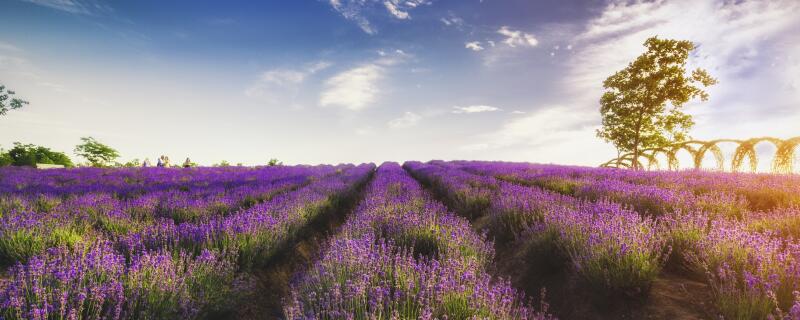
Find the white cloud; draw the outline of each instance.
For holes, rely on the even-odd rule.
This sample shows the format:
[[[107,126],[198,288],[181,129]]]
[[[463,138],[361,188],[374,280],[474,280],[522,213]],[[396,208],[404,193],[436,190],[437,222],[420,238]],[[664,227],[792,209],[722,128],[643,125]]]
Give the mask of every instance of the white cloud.
[[[371,23],[367,16],[373,17],[374,7],[380,5],[384,7],[386,11],[391,17],[402,20],[406,20],[411,18],[410,11],[420,6],[432,4],[433,0],[339,0],[327,0],[330,5],[345,18],[354,22],[366,33],[372,35],[377,34],[378,30]]]
[[[464,20],[461,18],[451,13],[448,16],[440,18],[440,21],[446,26],[450,27],[450,26],[459,28],[464,25]]]
[[[260,74],[257,80],[245,90],[245,95],[252,98],[258,98],[274,104],[282,103],[287,104],[295,104],[295,99],[299,92],[300,86],[305,82],[308,77],[317,73],[330,67],[331,63],[324,61],[320,61],[306,65],[303,69],[286,69],[282,68],[266,71]]]
[[[560,84],[560,95],[567,98],[560,103],[570,106],[541,109],[510,120],[497,130],[480,135],[460,149],[469,151],[493,149],[493,156],[511,159],[529,155],[537,161],[547,160],[591,165],[601,163],[614,155],[613,147],[602,143],[595,136],[593,127],[599,125],[598,100],[602,93],[603,80],[626,65],[645,50],[643,43],[650,36],[694,41],[699,46],[690,58],[689,69],[703,67],[720,80],[720,84],[710,88],[711,100],[688,109],[698,123],[692,134],[700,139],[772,135],[781,137],[796,131],[796,119],[800,118],[800,110],[795,107],[800,100],[797,89],[792,89],[792,82],[797,83],[798,59],[800,38],[793,31],[800,30],[800,21],[796,17],[800,9],[800,2],[789,0],[752,1],[694,0],[646,2],[614,1],[581,28],[566,27],[567,32],[560,39],[569,38],[568,45],[562,48],[570,51],[565,60],[566,73]],[[746,129],[731,130],[729,121],[723,119],[754,124]],[[510,39],[522,39],[509,31]],[[783,106],[780,112],[769,112],[768,108],[778,109]],[[575,152],[586,147],[593,151]]]
[[[423,117],[412,112],[405,112],[404,115],[396,119],[391,120],[387,124],[390,128],[397,129],[412,127],[416,125]]]
[[[373,61],[341,72],[325,81],[325,86],[319,101],[320,106],[327,107],[332,106],[341,107],[347,110],[356,111],[367,108],[376,101],[381,91],[380,83],[385,77],[391,67],[404,62],[413,57],[412,55],[400,50],[396,50],[388,52],[382,50],[378,52],[380,57]]]
[[[518,30],[514,30],[507,26],[503,26],[496,32],[506,37],[502,42],[511,47],[533,47],[538,44],[538,40],[531,34],[523,32]]]
[[[577,113],[571,108],[557,106],[543,109],[526,116],[513,119],[501,127],[499,131],[479,135],[472,139],[475,143],[463,146],[461,150],[473,151],[477,149],[491,149],[516,146],[536,146],[546,143],[562,141],[573,136],[577,132],[585,132],[587,127],[591,126],[593,118],[583,113]]]
[[[391,1],[385,1],[384,4],[386,8],[389,12],[392,15],[396,18],[402,20],[411,18],[407,11],[404,11],[399,8],[396,4]]]
[[[622,68],[629,62],[644,51],[643,43],[649,37],[657,35],[662,38],[684,39],[692,41],[699,47],[690,59],[691,64],[705,68],[722,80],[757,65],[762,55],[759,51],[762,44],[798,26],[800,20],[796,19],[800,3],[792,0],[776,1],[738,1],[734,2],[713,0],[697,1],[684,0],[669,2],[641,2],[633,3],[615,2],[608,5],[599,17],[589,21],[583,33],[575,37],[582,45],[571,62],[570,85],[581,91],[592,87],[592,94],[599,96],[599,85],[605,77]],[[689,5],[693,10],[685,10]],[[721,81],[722,86],[727,81]]]
[[[327,80],[325,84],[325,89],[320,98],[320,106],[339,106],[349,110],[360,110],[365,108],[374,103],[379,93],[379,89],[376,82],[384,77],[384,68],[376,64],[367,64],[342,72]]]
[[[361,12],[364,5],[363,1],[341,0],[329,0],[330,5],[345,18],[354,22],[367,34],[375,34],[378,32],[363,15]]]
[[[469,42],[465,43],[465,48],[469,49],[473,51],[479,51],[484,50],[484,48],[479,41],[475,41],[473,42]]]
[[[453,107],[452,113],[457,114],[463,114],[491,112],[502,110],[496,107],[485,105],[474,105],[470,106],[462,107],[457,106]]]
[[[89,15],[106,14],[113,12],[112,8],[106,4],[97,1],[89,0],[22,0],[37,5],[73,14]]]

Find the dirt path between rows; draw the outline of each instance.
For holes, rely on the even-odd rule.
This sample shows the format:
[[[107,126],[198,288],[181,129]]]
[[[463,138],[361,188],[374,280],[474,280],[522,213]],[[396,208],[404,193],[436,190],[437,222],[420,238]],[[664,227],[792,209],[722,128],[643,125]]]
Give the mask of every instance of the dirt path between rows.
[[[363,197],[363,192],[375,173],[372,173],[351,192],[340,200],[338,205],[323,212],[297,233],[296,238],[288,243],[263,267],[252,272],[255,286],[250,294],[241,297],[237,307],[231,314],[215,318],[240,319],[283,319],[283,301],[290,293],[290,282],[297,276],[309,268],[319,256],[329,237],[333,235],[346,220]]]
[[[513,242],[505,243],[495,242],[495,253],[494,266],[490,270],[496,278],[508,279],[513,286],[521,290],[538,304],[544,288],[545,301],[549,306],[549,312],[562,320],[581,319],[615,320],[620,319],[715,319],[711,291],[706,283],[674,271],[664,270],[654,282],[648,295],[639,299],[623,297],[612,297],[600,292],[589,292],[575,274],[570,272],[568,264],[556,258],[550,253],[532,253],[525,249],[523,244]],[[483,231],[481,218],[485,213],[471,212],[467,213],[455,211],[452,206],[442,193],[432,189],[430,185],[419,179],[412,174],[435,198],[443,203],[453,212],[469,218],[476,231]],[[497,237],[489,233],[489,237]]]
[[[551,313],[562,319],[715,319],[710,287],[703,282],[670,270],[664,270],[653,283],[648,295],[639,299],[617,296],[610,296],[600,292],[592,292],[581,285],[580,279],[570,272],[567,265],[560,265],[541,261],[543,257],[521,250],[520,245],[497,245],[494,275],[511,281],[512,285],[524,291],[527,296],[539,297],[542,289],[546,288],[546,301],[549,305]]]

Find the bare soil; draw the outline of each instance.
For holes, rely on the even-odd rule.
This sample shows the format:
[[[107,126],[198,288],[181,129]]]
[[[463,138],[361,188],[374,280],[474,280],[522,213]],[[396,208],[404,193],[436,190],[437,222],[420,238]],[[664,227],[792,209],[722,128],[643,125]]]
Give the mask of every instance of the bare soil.
[[[283,245],[276,255],[262,267],[251,272],[249,279],[244,279],[252,287],[240,296],[231,311],[224,315],[212,315],[208,318],[221,319],[282,319],[284,314],[282,309],[283,303],[290,293],[290,284],[311,266],[320,257],[329,237],[333,235],[344,222],[362,198],[365,187],[371,179],[371,175],[358,186],[355,191],[342,198],[336,205],[323,212],[297,233],[293,240]]]
[[[711,290],[700,278],[680,268],[665,268],[652,285],[648,293],[638,297],[611,294],[594,290],[581,281],[571,270],[565,258],[560,256],[558,252],[533,250],[522,243],[495,241],[495,259],[492,271],[494,276],[509,280],[513,286],[521,290],[535,302],[542,302],[548,304],[548,312],[562,320],[581,319],[615,320],[620,319],[716,319]],[[437,200],[441,201],[453,211],[469,219],[475,230],[482,231],[485,227],[485,212],[457,212],[442,193],[420,179],[416,179],[431,192]],[[489,234],[490,237],[505,238],[500,235]]]
[[[635,298],[595,291],[587,287],[575,274],[571,273],[568,266],[559,257],[545,256],[540,253],[533,253],[514,243],[503,245],[497,245],[495,275],[510,280],[514,286],[525,291],[526,295],[538,298],[543,288],[546,294],[545,299],[549,306],[549,312],[561,319],[715,319],[715,315],[710,288],[707,284],[675,271],[666,270],[654,281],[648,295]]]

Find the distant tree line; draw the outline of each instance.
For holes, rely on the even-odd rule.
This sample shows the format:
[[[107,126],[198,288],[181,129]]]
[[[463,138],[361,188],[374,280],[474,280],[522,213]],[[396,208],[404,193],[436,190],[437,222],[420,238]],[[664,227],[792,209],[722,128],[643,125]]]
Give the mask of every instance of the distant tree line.
[[[54,151],[46,147],[15,142],[10,150],[0,149],[0,166],[35,166],[39,164],[48,164],[61,165],[68,168],[77,166],[65,153]],[[116,149],[102,143],[91,137],[81,137],[81,143],[76,146],[73,152],[87,161],[86,165],[94,167],[139,167],[143,165],[142,161],[135,159],[124,163],[116,162],[120,155]],[[19,109],[30,103],[28,101],[15,97],[15,92],[7,89],[4,85],[0,84],[0,116],[5,116],[9,111]],[[283,165],[279,160],[273,158],[268,161],[267,166]],[[212,166],[221,167],[231,166],[229,162],[224,160]],[[187,167],[197,167],[198,163],[190,162]],[[236,166],[243,166],[240,162]]]
[[[24,144],[19,142],[15,142],[13,147],[7,151],[0,148],[0,166],[35,166],[38,164],[50,164],[61,165],[68,168],[76,166],[71,159],[63,152],[54,151],[49,148],[32,144]],[[132,163],[121,164],[115,161],[119,156],[118,152],[114,149],[97,141],[93,138],[89,137],[80,138],[83,142],[76,147],[74,152],[81,157],[88,161],[88,166],[97,167],[128,166],[132,166]]]

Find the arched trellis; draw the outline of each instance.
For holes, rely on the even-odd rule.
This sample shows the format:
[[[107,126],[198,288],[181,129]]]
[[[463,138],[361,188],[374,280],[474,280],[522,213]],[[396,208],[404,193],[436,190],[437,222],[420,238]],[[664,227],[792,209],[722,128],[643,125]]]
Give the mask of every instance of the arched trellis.
[[[680,167],[677,155],[681,150],[687,151],[692,157],[694,168],[700,169],[706,154],[710,152],[714,157],[717,170],[724,170],[725,158],[718,144],[725,143],[733,143],[737,145],[731,160],[731,169],[735,172],[742,171],[743,163],[747,160],[750,172],[755,172],[758,165],[756,146],[762,143],[772,144],[776,149],[771,168],[773,173],[792,173],[794,169],[794,158],[797,150],[800,145],[800,137],[795,137],[783,140],[771,137],[761,137],[744,140],[728,139],[720,139],[708,141],[693,140],[678,143],[662,148],[645,149],[640,151],[639,159],[634,159],[633,153],[627,153],[600,165],[604,167],[662,169],[656,156],[662,155],[666,157],[668,163],[666,167],[670,170],[676,170]],[[642,162],[642,158],[647,162],[647,167]]]
[[[800,145],[800,137],[795,137],[790,139],[784,140],[782,144],[778,148],[775,153],[775,158],[773,162],[772,171],[779,173],[792,173],[794,170],[794,161],[795,155],[797,150]]]

